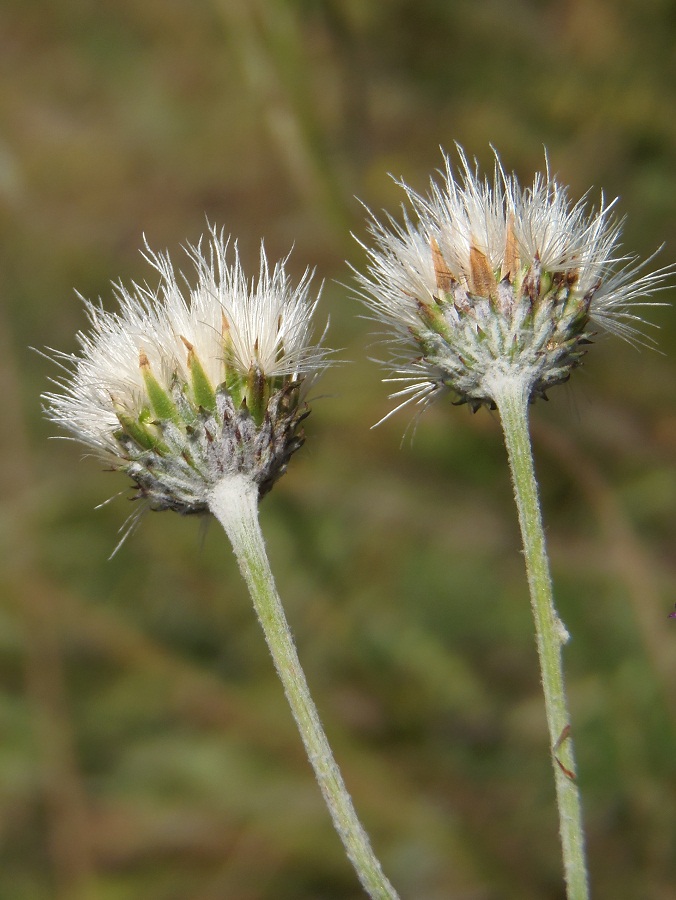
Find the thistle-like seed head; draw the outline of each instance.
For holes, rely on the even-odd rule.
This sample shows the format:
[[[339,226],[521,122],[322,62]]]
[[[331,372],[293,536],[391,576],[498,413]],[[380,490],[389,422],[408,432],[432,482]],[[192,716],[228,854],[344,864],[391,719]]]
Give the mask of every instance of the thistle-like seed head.
[[[358,275],[361,298],[393,335],[396,348],[392,363],[394,378],[405,386],[391,395],[401,401],[397,409],[412,401],[424,406],[443,393],[475,410],[484,405],[493,407],[496,378],[521,378],[531,400],[543,396],[550,387],[565,381],[581,362],[598,324],[629,339],[639,339],[637,306],[662,287],[672,267],[645,274],[635,258],[619,255],[620,223],[611,212],[616,201],[587,212],[584,199],[574,204],[549,171],[535,177],[532,187],[522,190],[515,176],[506,174],[497,156],[493,180],[482,179],[459,148],[461,175],[456,177],[447,156],[444,181],[439,185],[432,180],[430,193],[424,198],[400,181],[415,215],[415,222],[406,216],[402,225],[389,218],[384,225],[371,215],[370,231],[375,247],[365,247],[369,259],[367,275]]]
[[[115,284],[119,312],[109,312],[85,300],[91,331],[77,334],[82,352],[73,355],[51,351],[68,374],[56,382],[60,390],[44,394],[47,416],[97,452],[114,468],[128,473],[151,509],[195,513],[207,510],[209,491],[222,476],[241,473],[257,485],[261,497],[285,471],[291,455],[303,444],[302,420],[310,413],[305,401],[308,388],[326,364],[327,349],[312,344],[311,318],[318,301],[309,299],[310,272],[292,288],[282,261],[270,269],[262,246],[258,279],[247,282],[235,247],[233,263],[228,262],[228,241],[213,229],[205,253],[201,243],[186,249],[198,275],[193,289],[175,272],[168,256],[147,251],[146,258],[161,276],[157,290],[136,284],[130,289]]]

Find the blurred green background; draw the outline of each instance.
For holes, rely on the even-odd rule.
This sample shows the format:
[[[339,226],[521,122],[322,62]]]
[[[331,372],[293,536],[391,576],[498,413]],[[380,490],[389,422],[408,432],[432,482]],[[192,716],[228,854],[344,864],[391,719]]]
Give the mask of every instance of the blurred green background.
[[[111,305],[110,280],[151,277],[139,251],[143,236],[181,261],[181,243],[197,240],[209,220],[238,236],[245,264],[254,269],[261,235],[273,259],[293,248],[291,270],[316,266],[332,344],[350,363],[327,373],[307,424],[308,442],[261,509],[271,557],[309,681],[358,809],[388,873],[405,898],[420,900],[555,900],[563,897],[551,773],[527,591],[497,418],[439,404],[401,441],[410,417],[402,413],[373,432],[369,427],[390,409],[367,322],[360,318],[345,260],[362,266],[363,212],[355,199],[396,212],[402,197],[388,171],[422,190],[455,140],[489,167],[492,144],[526,183],[549,150],[552,168],[578,197],[590,187],[621,198],[626,247],[645,256],[664,240],[663,263],[676,260],[676,5],[666,0],[381,0],[117,0],[4,0],[0,6],[0,391],[2,414],[0,624],[0,899],[22,900],[355,900],[361,895],[321,802],[227,543],[218,529],[168,514],[149,515],[114,560],[107,561],[130,505],[124,497],[95,512],[93,508],[125,485],[67,441],[47,441],[54,430],[41,419],[39,396],[57,370],[28,346],[73,349],[85,316],[73,289]],[[574,638],[565,652],[596,898],[670,900],[676,883],[676,623],[666,619],[676,599],[676,421],[673,308],[651,310],[664,355],[601,338],[573,382],[533,409],[534,438],[559,609]]]

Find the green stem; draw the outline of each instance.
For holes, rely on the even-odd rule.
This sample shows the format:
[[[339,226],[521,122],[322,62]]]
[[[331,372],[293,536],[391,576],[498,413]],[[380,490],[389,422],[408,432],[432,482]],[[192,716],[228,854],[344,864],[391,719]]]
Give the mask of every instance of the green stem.
[[[231,541],[242,574],[247,584],[261,625],[307,753],[334,824],[363,887],[373,900],[398,900],[398,895],[386,877],[370,845],[369,839],[358,818],[324,732],[295,649],[293,640],[271,572],[258,519],[258,487],[243,475],[226,476],[213,488],[209,500],[210,509],[222,525]]]
[[[500,414],[510,466],[524,550],[532,608],[535,624],[559,813],[561,839],[568,900],[586,900],[589,896],[580,795],[577,783],[570,723],[567,707],[561,649],[568,639],[568,634],[554,607],[552,585],[533,462],[528,422],[529,387],[527,379],[506,376],[495,380],[492,395]]]

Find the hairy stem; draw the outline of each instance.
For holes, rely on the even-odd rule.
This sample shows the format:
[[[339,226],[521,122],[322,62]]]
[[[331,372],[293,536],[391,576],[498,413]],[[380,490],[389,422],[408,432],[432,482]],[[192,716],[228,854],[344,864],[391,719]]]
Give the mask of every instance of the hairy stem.
[[[386,877],[370,845],[369,839],[358,818],[324,732],[306,682],[270,568],[258,519],[258,487],[242,475],[224,477],[213,489],[209,501],[210,509],[223,526],[231,542],[243,576],[248,586],[258,617],[307,753],[334,824],[363,887],[373,900],[396,900],[398,895]]]
[[[568,900],[587,900],[589,895],[580,794],[577,783],[570,723],[567,707],[561,649],[569,637],[554,607],[552,585],[533,462],[528,422],[529,385],[526,379],[505,377],[495,381],[493,397],[500,414],[511,472],[523,544],[541,671],[559,813],[561,839]]]

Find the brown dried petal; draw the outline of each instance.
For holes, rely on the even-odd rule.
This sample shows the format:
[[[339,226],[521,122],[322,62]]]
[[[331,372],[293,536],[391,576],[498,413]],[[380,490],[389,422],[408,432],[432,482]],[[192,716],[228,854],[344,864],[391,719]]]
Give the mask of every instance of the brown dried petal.
[[[436,238],[432,238],[430,242],[437,290],[442,296],[450,292],[457,280],[451,271],[443,256]]]
[[[470,252],[471,284],[470,285],[471,291],[474,295],[486,298],[492,297],[495,292],[495,278],[485,254],[474,245],[471,245]]]

